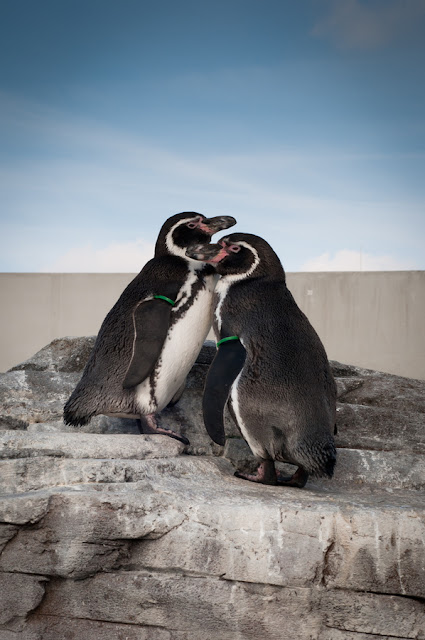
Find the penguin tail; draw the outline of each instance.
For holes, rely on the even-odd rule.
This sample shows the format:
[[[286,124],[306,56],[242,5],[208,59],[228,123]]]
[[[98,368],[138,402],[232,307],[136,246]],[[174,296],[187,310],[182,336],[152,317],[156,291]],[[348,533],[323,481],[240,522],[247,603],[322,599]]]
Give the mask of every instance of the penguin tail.
[[[85,425],[89,423],[91,419],[95,414],[86,411],[82,411],[77,398],[76,399],[73,393],[67,402],[64,407],[63,415],[63,419],[65,424],[77,427]]]
[[[336,462],[337,455],[333,437],[330,435],[324,439],[303,442],[298,445],[294,453],[294,457],[298,464],[304,468],[311,475],[317,477],[325,477],[332,478]]]

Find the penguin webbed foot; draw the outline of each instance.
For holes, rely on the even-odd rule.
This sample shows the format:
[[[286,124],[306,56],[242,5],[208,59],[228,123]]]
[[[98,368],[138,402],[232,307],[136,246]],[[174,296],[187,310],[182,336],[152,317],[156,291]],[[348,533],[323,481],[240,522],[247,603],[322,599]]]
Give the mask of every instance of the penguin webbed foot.
[[[252,474],[247,474],[236,471],[234,475],[239,478],[258,483],[270,485],[277,485],[277,476],[274,461],[265,459],[261,461],[256,471],[256,473]]]
[[[291,476],[283,476],[279,471],[277,474],[277,484],[287,486],[300,488],[304,487],[308,479],[309,475],[302,467],[298,467],[295,473]]]
[[[236,471],[234,475],[239,478],[258,483],[269,485],[279,485],[299,488],[303,488],[308,480],[309,474],[300,466],[292,476],[287,477],[276,471],[274,461],[272,460],[262,460],[259,465],[255,474],[247,474]]]
[[[139,423],[140,434],[166,435],[179,441],[186,445],[190,444],[189,440],[185,436],[178,434],[170,429],[158,426],[154,415],[148,415],[144,416],[140,416]]]

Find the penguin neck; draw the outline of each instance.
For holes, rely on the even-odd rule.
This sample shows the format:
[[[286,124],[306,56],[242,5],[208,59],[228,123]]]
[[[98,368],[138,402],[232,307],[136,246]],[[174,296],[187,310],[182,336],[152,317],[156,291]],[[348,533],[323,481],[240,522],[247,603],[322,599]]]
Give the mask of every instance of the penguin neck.
[[[221,277],[216,285],[215,292],[215,296],[214,327],[217,340],[219,339],[222,323],[222,310],[223,304],[229,292],[232,287],[247,281],[244,274],[233,274],[223,277]]]
[[[154,259],[160,259],[168,261],[171,264],[180,265],[178,266],[184,265],[189,273],[195,272],[200,276],[215,274],[214,268],[203,262],[193,260],[187,257],[182,249],[182,255],[169,251],[166,246],[157,243],[155,251]]]

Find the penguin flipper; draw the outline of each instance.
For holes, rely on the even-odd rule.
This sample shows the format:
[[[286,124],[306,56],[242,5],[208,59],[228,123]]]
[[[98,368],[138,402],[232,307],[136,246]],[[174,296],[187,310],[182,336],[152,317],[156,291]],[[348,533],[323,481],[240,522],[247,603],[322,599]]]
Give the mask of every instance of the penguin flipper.
[[[213,441],[220,445],[225,445],[224,415],[224,411],[232,385],[242,369],[245,361],[246,355],[245,349],[239,340],[235,341],[223,343],[220,347],[209,369],[206,380],[203,398],[203,411],[204,423],[207,431]]]
[[[142,303],[137,306],[133,313],[134,333],[133,350],[130,362],[123,384],[123,389],[129,389],[134,387],[142,382],[151,374],[160,355],[169,328],[172,309],[170,304],[160,299],[154,299]]]

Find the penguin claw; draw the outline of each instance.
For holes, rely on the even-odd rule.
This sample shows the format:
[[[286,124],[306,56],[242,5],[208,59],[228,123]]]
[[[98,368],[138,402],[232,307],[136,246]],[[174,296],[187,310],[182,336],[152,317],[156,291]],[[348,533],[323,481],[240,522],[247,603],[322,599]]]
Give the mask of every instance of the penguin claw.
[[[184,436],[180,435],[169,429],[162,428],[158,426],[154,433],[165,435],[177,440],[181,442],[186,445],[190,445],[190,441]]]
[[[153,415],[143,416],[143,419],[139,419],[139,428],[141,434],[156,434],[165,435],[177,440],[181,442],[185,445],[190,445],[190,441],[184,436],[176,433],[170,429],[165,428],[157,426],[155,418]]]
[[[189,445],[190,443],[186,436],[178,435],[180,434],[176,433],[170,429],[158,429],[158,433],[162,433],[165,436],[169,436],[169,437],[179,441],[186,445]]]

